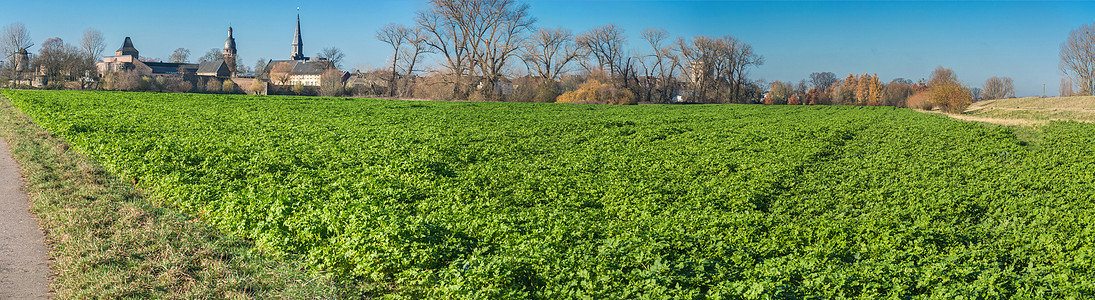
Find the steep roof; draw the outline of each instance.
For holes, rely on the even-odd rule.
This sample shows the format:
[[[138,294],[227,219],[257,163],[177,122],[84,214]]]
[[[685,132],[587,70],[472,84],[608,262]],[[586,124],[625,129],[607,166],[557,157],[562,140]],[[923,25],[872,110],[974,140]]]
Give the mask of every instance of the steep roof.
[[[287,63],[291,65],[293,69],[291,73],[293,75],[320,75],[332,66],[331,65],[330,61],[319,59],[306,60],[308,61],[298,60],[272,60],[267,63],[265,73],[267,73],[271,70],[278,64],[283,63]]]
[[[227,71],[227,66],[223,60],[216,60],[218,61],[203,62],[198,65],[197,72],[199,75],[204,74],[217,74],[224,67]]]
[[[124,41],[122,46],[115,52],[120,52],[120,55],[129,55],[138,56],[138,52],[135,48],[130,37],[126,37]]]

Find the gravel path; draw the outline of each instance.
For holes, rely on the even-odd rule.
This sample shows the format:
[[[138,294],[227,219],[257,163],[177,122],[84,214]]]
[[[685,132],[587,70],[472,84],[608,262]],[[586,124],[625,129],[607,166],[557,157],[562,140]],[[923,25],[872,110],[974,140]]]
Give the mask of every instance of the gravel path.
[[[48,299],[48,253],[44,243],[44,236],[34,215],[29,211],[30,205],[27,196],[24,192],[19,167],[12,158],[6,141],[0,137],[0,299]]]

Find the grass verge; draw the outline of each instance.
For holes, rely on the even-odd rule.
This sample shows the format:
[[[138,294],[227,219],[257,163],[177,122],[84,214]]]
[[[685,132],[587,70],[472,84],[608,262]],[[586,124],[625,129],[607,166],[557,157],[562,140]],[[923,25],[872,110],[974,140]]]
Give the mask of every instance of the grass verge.
[[[203,223],[151,202],[130,184],[111,175],[92,160],[73,151],[60,139],[49,134],[12,105],[10,100],[0,94],[0,135],[8,141],[13,157],[20,165],[32,207],[45,233],[51,261],[51,295],[58,299],[115,298],[165,298],[194,299],[213,298],[252,299],[285,298],[289,299],[346,297],[345,290],[331,276],[314,272],[291,258],[271,258],[257,252],[249,242],[230,237]]]

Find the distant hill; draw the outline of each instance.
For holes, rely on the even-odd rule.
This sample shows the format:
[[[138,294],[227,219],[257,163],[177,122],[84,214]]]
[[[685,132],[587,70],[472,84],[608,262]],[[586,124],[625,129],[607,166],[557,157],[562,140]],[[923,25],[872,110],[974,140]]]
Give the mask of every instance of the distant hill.
[[[968,107],[962,116],[956,116],[957,118],[976,121],[980,121],[1008,125],[1040,125],[1055,120],[1072,120],[1084,122],[1095,122],[1095,96],[1081,96],[1079,97],[1067,97],[1041,98],[1035,97],[989,100],[977,102]]]

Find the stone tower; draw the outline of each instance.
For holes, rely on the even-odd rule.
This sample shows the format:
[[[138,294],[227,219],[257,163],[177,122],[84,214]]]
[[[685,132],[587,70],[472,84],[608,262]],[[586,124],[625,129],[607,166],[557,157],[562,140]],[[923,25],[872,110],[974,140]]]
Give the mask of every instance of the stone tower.
[[[229,27],[228,31],[229,35],[226,40],[222,55],[224,61],[233,75],[237,73],[236,66],[237,53],[235,40],[234,40],[232,27]]]
[[[23,72],[27,70],[29,66],[29,54],[25,47],[16,52],[14,65],[15,67],[15,71],[19,72]]]
[[[293,42],[291,46],[292,50],[291,59],[294,60],[305,60],[308,58],[304,56],[303,45],[301,36],[300,23],[300,18],[298,13],[296,26],[296,30]]]

